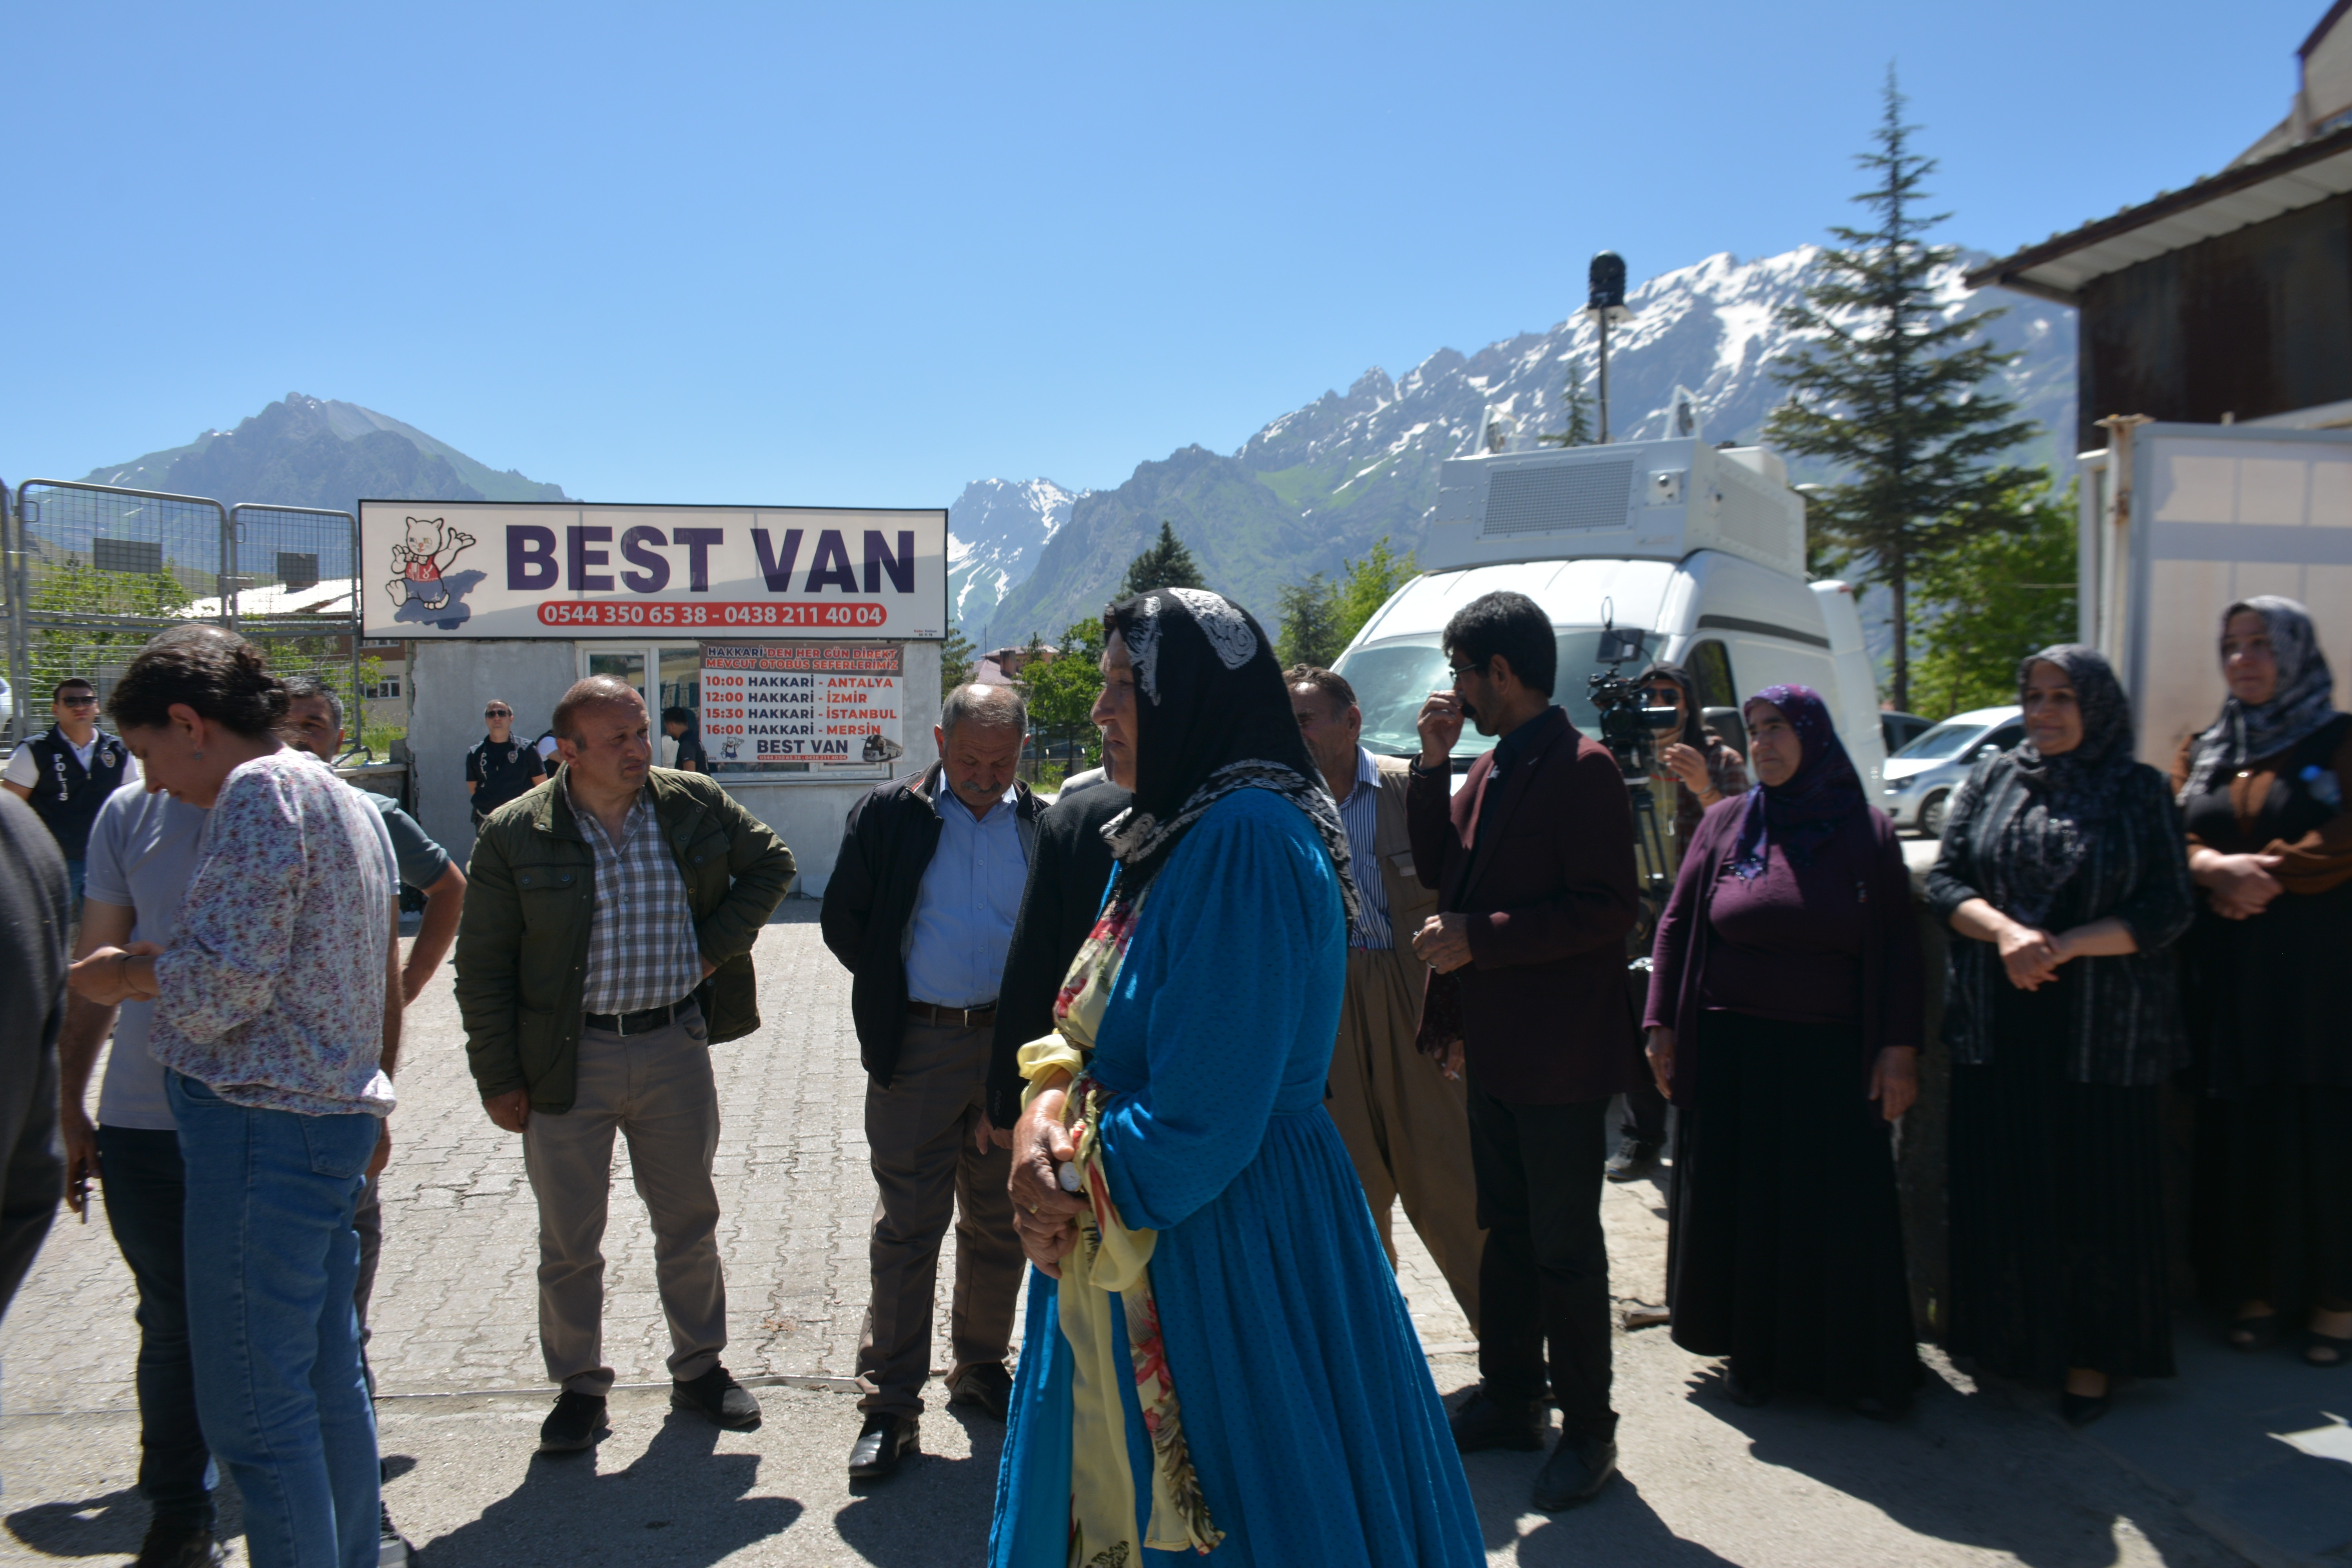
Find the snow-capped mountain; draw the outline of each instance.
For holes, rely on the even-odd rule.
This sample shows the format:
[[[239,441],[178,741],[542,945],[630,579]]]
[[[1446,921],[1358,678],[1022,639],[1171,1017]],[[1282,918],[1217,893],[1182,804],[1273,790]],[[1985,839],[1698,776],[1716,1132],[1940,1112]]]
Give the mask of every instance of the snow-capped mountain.
[[[958,614],[967,628],[992,625],[999,639],[1036,628],[1048,634],[1097,607],[1164,517],[1193,550],[1209,582],[1270,620],[1279,585],[1338,569],[1384,535],[1399,549],[1420,545],[1443,459],[1475,451],[1487,421],[1502,423],[1511,449],[1532,448],[1538,435],[1565,428],[1565,379],[1573,362],[1592,391],[1594,327],[1580,314],[1550,329],[1490,343],[1471,356],[1443,348],[1397,380],[1374,366],[1349,386],[1273,420],[1229,457],[1191,447],[1139,467],[1122,486],[1070,498],[1066,525],[1021,524],[1019,509],[989,510],[1005,523],[982,550],[977,522],[969,552],[1006,584],[993,608],[982,607],[989,579],[976,567]],[[1745,263],[1723,254],[1650,279],[1629,296],[1635,319],[1611,332],[1612,433],[1619,440],[1664,434],[1678,385],[1688,392],[1706,439],[1751,442],[1783,393],[1771,370],[1801,345],[1776,320],[1779,308],[1800,300],[1820,251],[1811,247]],[[2004,389],[2045,431],[2022,458],[2064,468],[2074,448],[2075,324],[2072,310],[2020,297],[1968,294],[1958,281],[1965,259],[1937,279],[1945,312],[1969,316],[2006,307],[1987,335],[2023,356],[2004,374]],[[973,486],[950,519],[958,550],[966,550],[962,509],[982,487]]]
[[[1013,586],[1027,578],[1034,567],[1038,553],[1068,519],[1077,495],[1044,478],[1023,482],[992,479],[972,481],[950,509],[949,586],[951,618],[961,631],[984,642],[995,608]]]

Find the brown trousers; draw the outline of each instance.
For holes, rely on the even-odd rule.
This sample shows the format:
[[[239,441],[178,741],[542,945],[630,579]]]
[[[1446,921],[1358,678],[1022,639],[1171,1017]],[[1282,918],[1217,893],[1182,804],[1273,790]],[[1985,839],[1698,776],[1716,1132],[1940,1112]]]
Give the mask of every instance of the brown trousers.
[[[655,1279],[674,1346],[667,1363],[673,1380],[690,1381],[717,1365],[726,1342],[726,1295],[715,1232],[720,1210],[711,1175],[720,1119],[704,1021],[692,1008],[664,1028],[625,1037],[583,1026],[579,1042],[576,1100],[570,1112],[530,1112],[522,1135],[527,1173],[538,1203],[541,1221],[540,1327],[549,1378],[570,1391],[603,1397],[615,1379],[601,1354],[604,1237],[615,1131],[627,1139],[633,1181],[655,1231]]]
[[[1486,1234],[1478,1226],[1464,1082],[1447,1079],[1438,1062],[1414,1049],[1419,1005],[1392,953],[1350,947],[1340,1026],[1329,1073],[1328,1110],[1341,1133],[1393,1265],[1391,1206],[1401,1196],[1408,1218],[1441,1269],[1475,1333],[1479,1321],[1478,1272]]]
[[[992,1030],[939,1025],[909,1018],[889,1088],[867,1087],[866,1125],[871,1164],[879,1190],[870,1241],[872,1297],[861,1336],[856,1369],[877,1391],[861,1399],[861,1409],[912,1415],[923,1410],[920,1390],[928,1378],[939,1252],[952,1216],[958,1243],[950,1330],[954,1360],[949,1382],[974,1364],[1003,1363],[1008,1352],[1024,1263],[1007,1189],[1011,1154],[992,1142],[984,1152],[973,1146],[982,1116]]]

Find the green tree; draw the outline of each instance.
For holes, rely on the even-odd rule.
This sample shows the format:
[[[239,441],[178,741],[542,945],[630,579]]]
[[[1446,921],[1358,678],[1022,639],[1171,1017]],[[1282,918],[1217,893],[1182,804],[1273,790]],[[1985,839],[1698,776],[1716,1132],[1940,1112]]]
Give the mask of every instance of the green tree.
[[[1568,420],[1567,429],[1561,432],[1538,435],[1538,444],[1569,447],[1593,444],[1592,397],[1584,388],[1585,374],[1581,356],[1570,356],[1564,395],[1564,405]]]
[[[941,700],[957,687],[971,682],[976,665],[976,647],[959,629],[951,629],[941,647],[940,655]]]
[[[179,618],[194,598],[170,572],[132,574],[100,570],[78,556],[68,556],[63,563],[37,571],[26,605],[33,612],[77,617],[129,617],[166,622]],[[34,628],[28,639],[31,692],[17,694],[20,703],[37,698],[26,715],[29,731],[46,724],[47,691],[68,677],[97,678],[103,667],[121,667],[158,629]]]
[[[1100,619],[1087,619],[1067,626],[1050,663],[1031,663],[1024,668],[1023,682],[1027,689],[1033,733],[1038,738],[1041,759],[1058,745],[1075,767],[1092,766],[1099,761],[1099,737],[1090,715],[1103,685],[1099,664],[1106,638]]]
[[[1403,584],[1419,574],[1413,552],[1392,553],[1385,535],[1372,545],[1362,559],[1348,563],[1338,588],[1337,653],[1348,646],[1369,620]]]
[[[1937,291],[1937,273],[1957,257],[1955,247],[1925,244],[1922,236],[1949,215],[1921,216],[1925,181],[1937,164],[1911,150],[1916,128],[1903,122],[1905,100],[1890,66],[1874,149],[1856,158],[1874,183],[1853,199],[1874,215],[1870,227],[1835,226],[1803,302],[1780,310],[1780,324],[1816,341],[1777,374],[1790,394],[1767,422],[1767,437],[1791,453],[1827,459],[1843,477],[1811,493],[1811,521],[1831,544],[1868,559],[1870,577],[1888,591],[1893,637],[1892,696],[1898,709],[1909,706],[1910,591],[1920,563],[1988,531],[2018,526],[2008,507],[2028,474],[1992,460],[2031,437],[2035,428],[2011,402],[1985,394],[1981,384],[2012,359],[1977,336],[2000,311],[1949,317]]]
[[[1310,574],[1304,583],[1286,585],[1278,589],[1279,613],[1276,652],[1285,667],[1297,664],[1328,667],[1346,646],[1346,638],[1339,634],[1340,588],[1318,572]]]
[[[1945,553],[1923,563],[1915,581],[1920,598],[1937,608],[1920,633],[1921,651],[1915,689],[1922,713],[1936,717],[1970,709],[2015,703],[2017,661],[2044,646],[2074,640],[2077,631],[2077,534],[2074,489],[2057,494],[2047,471],[2010,499],[2023,525],[2013,531],[1977,533]]]
[[[1122,584],[1121,597],[1129,596],[1160,587],[1202,588],[1206,585],[1194,557],[1174,532],[1171,522],[1163,518],[1156,541],[1130,563]]]

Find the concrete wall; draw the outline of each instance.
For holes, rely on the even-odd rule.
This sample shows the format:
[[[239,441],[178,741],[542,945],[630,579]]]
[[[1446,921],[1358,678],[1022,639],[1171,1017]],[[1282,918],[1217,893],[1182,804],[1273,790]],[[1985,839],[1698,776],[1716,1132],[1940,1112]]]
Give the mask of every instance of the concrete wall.
[[[472,640],[419,644],[410,668],[410,749],[414,761],[420,821],[461,863],[469,858],[474,837],[464,778],[464,752],[483,739],[483,702],[493,695],[506,700],[516,710],[515,732],[530,739],[546,728],[557,700],[577,678],[579,645],[568,640]],[[750,812],[774,829],[793,852],[800,875],[795,893],[819,896],[829,879],[845,815],[852,804],[875,784],[871,778],[839,783],[753,780],[745,775],[728,775],[727,785]],[[938,755],[931,733],[940,711],[940,644],[905,644],[906,689],[903,732],[908,750],[894,773],[901,777],[929,766]]]
[[[556,640],[455,640],[418,644],[410,666],[410,715],[408,734],[419,820],[424,828],[463,863],[470,855],[474,836],[465,777],[464,753],[485,737],[482,709],[492,697],[504,699],[515,711],[514,731],[523,740],[534,739],[547,727],[557,701],[578,677],[574,643]]]

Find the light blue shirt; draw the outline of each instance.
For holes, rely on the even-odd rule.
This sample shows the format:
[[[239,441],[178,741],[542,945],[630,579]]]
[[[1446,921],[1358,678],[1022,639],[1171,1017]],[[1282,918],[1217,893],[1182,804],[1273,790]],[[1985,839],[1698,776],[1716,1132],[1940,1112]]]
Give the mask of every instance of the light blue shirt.
[[[1346,800],[1339,803],[1339,815],[1349,842],[1352,875],[1359,895],[1360,919],[1350,931],[1351,947],[1385,951],[1393,948],[1393,937],[1380,861],[1376,853],[1380,772],[1370,752],[1360,746],[1354,785]]]
[[[907,968],[909,999],[940,1006],[974,1007],[994,1003],[1026,881],[1026,853],[1019,833],[1016,789],[1009,787],[984,818],[977,818],[941,778],[936,801],[942,829],[937,848],[924,874],[910,925]]]

